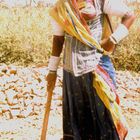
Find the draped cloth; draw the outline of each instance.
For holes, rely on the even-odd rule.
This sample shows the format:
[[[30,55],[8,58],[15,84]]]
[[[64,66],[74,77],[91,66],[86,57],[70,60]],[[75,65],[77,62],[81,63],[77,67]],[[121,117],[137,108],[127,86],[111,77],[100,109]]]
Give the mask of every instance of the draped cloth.
[[[64,83],[63,87],[64,91],[63,110],[63,121],[65,122],[63,127],[64,129],[64,140],[69,140],[70,138],[76,140],[82,140],[80,139],[87,140],[101,140],[99,139],[108,140],[124,140],[127,133],[127,124],[122,114],[121,109],[119,105],[119,98],[117,94],[114,86],[110,77],[105,70],[101,66],[97,66],[94,72],[90,72],[86,74],[76,77],[72,74],[64,70]],[[64,29],[67,34],[73,36],[86,45],[84,47],[89,47],[97,49],[99,53],[107,53],[100,45],[93,36],[91,36],[79,19],[74,10],[69,0],[59,0],[54,7],[50,10],[50,14]],[[108,28],[106,28],[106,34],[109,34]],[[102,106],[98,107],[98,102]],[[104,130],[108,128],[108,131]],[[101,113],[103,116],[101,117]],[[103,108],[103,113],[102,111]]]
[[[99,51],[103,53],[104,51],[101,47],[99,43],[95,40],[93,36],[91,36],[84,26],[82,24],[73,11],[74,11],[72,5],[71,6],[71,2],[68,1],[70,0],[59,0],[56,4],[54,8],[51,9],[49,13],[50,13],[50,17],[51,15],[63,28],[67,33],[75,37],[82,42],[88,46],[92,48],[94,47],[99,50]]]
[[[54,7],[50,9],[50,16],[54,18],[63,28],[67,33],[75,37],[82,42],[88,46],[93,48],[94,47],[104,54],[108,54],[109,49],[108,49],[109,47],[105,46],[103,50],[100,45],[99,42],[97,42],[95,38],[89,34],[89,33],[86,29],[87,25],[83,25],[80,20],[80,19],[77,18],[76,12],[74,12],[73,6],[71,2],[69,1],[75,1],[73,0],[59,0],[55,5]],[[102,38],[110,36],[113,30],[110,23],[108,15],[105,15],[104,18],[104,26]],[[111,51],[113,50],[115,46],[114,45],[110,47],[112,49],[110,49]]]

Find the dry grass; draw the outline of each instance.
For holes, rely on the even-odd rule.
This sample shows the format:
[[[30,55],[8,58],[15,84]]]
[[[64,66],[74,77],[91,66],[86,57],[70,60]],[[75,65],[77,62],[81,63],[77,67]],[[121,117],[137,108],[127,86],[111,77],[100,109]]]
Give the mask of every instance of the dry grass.
[[[0,63],[5,63],[7,64],[14,63],[18,65],[28,65],[38,63],[43,63],[47,61],[50,52],[51,38],[51,28],[49,23],[48,10],[47,8],[15,8],[13,9],[1,9],[0,12],[0,23],[1,21],[0,28]]]
[[[130,29],[130,31],[129,36],[122,41],[117,47],[113,57],[113,61],[115,65],[116,69],[121,70],[126,70],[139,72],[140,70],[140,14],[139,16],[140,11],[136,11],[137,16],[136,20]]]
[[[28,8],[15,8],[11,9],[5,8],[1,8],[0,13],[0,53],[0,63],[13,64],[18,65],[22,65],[26,66],[38,64],[46,63],[50,54],[50,50],[52,41],[52,37],[51,26],[49,22],[48,9],[49,8],[32,8],[26,7]],[[135,23],[131,29],[131,31],[129,37],[127,38],[118,46],[114,56],[113,57],[113,61],[115,64],[116,69],[138,71],[140,70],[140,53],[139,55],[140,49],[140,33],[138,33],[138,26],[140,32],[140,17],[139,15]],[[137,11],[138,14],[140,11]]]

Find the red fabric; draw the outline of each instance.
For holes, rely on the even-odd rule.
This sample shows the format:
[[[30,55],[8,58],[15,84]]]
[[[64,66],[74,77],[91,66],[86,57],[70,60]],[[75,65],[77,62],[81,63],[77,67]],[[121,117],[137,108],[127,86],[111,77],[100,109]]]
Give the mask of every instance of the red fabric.
[[[124,140],[128,132],[127,128],[120,122],[118,122],[117,126],[117,130],[120,140]]]
[[[81,14],[78,7],[77,0],[71,0],[72,4],[73,7],[76,13],[76,15],[78,15],[81,21],[81,22],[85,28],[88,32],[90,35],[91,33],[87,23]]]

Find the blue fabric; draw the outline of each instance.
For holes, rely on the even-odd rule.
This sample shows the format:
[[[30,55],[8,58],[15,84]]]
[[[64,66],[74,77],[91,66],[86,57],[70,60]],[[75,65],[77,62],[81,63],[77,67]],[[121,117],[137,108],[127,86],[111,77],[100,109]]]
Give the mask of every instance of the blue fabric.
[[[105,55],[104,54],[101,58],[99,65],[102,66],[103,69],[107,71],[107,72],[110,76],[113,82],[113,83],[115,86],[116,88],[116,76],[115,69],[111,60],[109,56]]]

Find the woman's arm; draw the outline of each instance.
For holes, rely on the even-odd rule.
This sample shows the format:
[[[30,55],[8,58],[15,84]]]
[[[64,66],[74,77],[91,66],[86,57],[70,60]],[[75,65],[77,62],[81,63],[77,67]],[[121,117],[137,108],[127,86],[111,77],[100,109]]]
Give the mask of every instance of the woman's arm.
[[[53,38],[52,53],[51,57],[50,58],[48,66],[49,70],[49,72],[46,78],[47,82],[47,90],[48,92],[53,91],[53,90],[55,86],[57,75],[57,70],[60,60],[60,55],[62,51],[63,47],[64,40],[64,36],[58,36],[54,35]]]
[[[60,59],[60,55],[62,51],[64,42],[64,31],[63,29],[55,20],[51,19],[53,34],[53,40],[52,47],[52,51],[49,62],[48,67],[50,72],[51,71],[56,72],[59,64]]]
[[[47,82],[47,90],[48,92],[53,91],[53,90],[55,86],[57,75],[57,70],[60,60],[60,55],[62,51],[64,42],[64,32],[62,28],[54,21],[52,21],[53,32],[53,36],[52,51],[49,61],[48,68],[49,68],[49,72],[46,78]]]
[[[114,45],[112,44],[117,44],[129,34],[129,29],[130,27],[133,23],[136,17],[135,16],[132,10],[121,0],[113,1],[115,0],[105,0],[104,7],[104,13],[105,13],[111,16],[116,16],[121,18],[121,22],[116,29],[109,38],[105,38],[105,39],[101,41],[101,45],[103,46],[105,45],[106,47],[106,43],[112,45],[110,44]]]
[[[131,11],[131,12],[123,16],[121,22],[123,24],[127,27],[128,30],[130,27],[133,23],[136,18],[135,14]]]
[[[53,33],[53,39],[52,50],[52,54],[50,55],[54,56],[58,56],[59,57],[62,51],[64,40],[64,31],[62,27],[52,18],[51,17],[51,21]]]
[[[64,40],[64,36],[60,36],[54,35],[53,38],[52,53],[52,57],[53,56],[59,57],[62,51],[63,47]]]
[[[123,39],[127,36],[128,36],[129,32],[129,29],[133,23],[136,17],[135,16],[133,12],[130,12],[126,14],[121,18],[121,22],[116,29],[112,34],[110,37],[110,40],[115,44],[117,44]]]

